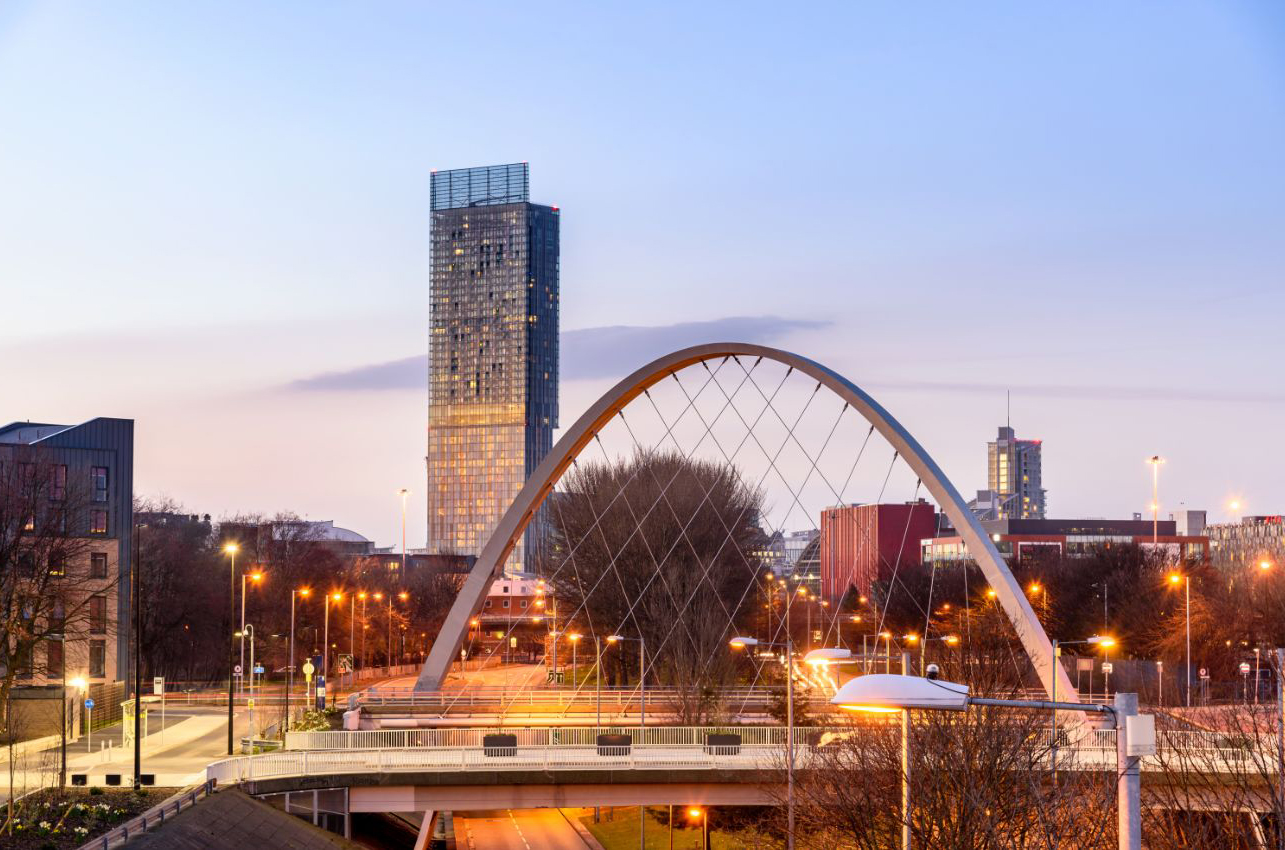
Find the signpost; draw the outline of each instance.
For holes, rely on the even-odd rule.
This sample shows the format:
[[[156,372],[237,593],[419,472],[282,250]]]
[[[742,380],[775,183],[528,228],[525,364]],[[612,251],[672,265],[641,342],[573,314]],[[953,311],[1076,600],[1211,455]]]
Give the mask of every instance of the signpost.
[[[324,675],[317,677],[317,683],[315,700],[316,710],[320,711],[324,711],[326,706],[326,683]]]
[[[164,744],[165,724],[165,682],[164,677],[154,677],[153,682],[153,693],[161,697],[162,720],[161,735],[161,743]]]
[[[307,700],[311,695],[311,682],[316,669],[311,660],[306,660],[300,669],[305,678],[305,706]]]
[[[90,752],[92,752],[92,710],[95,704],[93,698],[86,698],[84,701],[84,706],[86,710],[87,718],[87,746]]]

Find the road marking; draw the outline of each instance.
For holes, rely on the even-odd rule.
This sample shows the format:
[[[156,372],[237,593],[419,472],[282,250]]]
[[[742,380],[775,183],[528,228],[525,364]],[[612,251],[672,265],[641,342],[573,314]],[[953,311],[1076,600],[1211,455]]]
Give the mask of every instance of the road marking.
[[[521,829],[514,815],[512,810],[507,810],[507,812],[517,833],[518,834],[527,850],[531,850],[530,845],[523,834]]]

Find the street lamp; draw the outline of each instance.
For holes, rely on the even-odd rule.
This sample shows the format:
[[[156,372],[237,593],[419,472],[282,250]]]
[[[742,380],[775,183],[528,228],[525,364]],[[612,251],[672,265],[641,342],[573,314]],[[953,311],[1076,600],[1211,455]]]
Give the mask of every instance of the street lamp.
[[[323,671],[322,675],[323,687],[329,688],[328,663],[330,652],[330,646],[328,636],[328,625],[330,602],[341,602],[343,598],[343,592],[335,592],[325,596],[323,632]]]
[[[406,539],[406,527],[407,499],[411,492],[409,489],[403,488],[397,492],[401,496],[402,508],[402,548],[401,581],[406,581],[406,564],[407,560]]]
[[[646,692],[645,687],[645,640],[641,637],[635,638],[615,634],[607,636],[606,640],[609,645],[625,641],[637,641],[640,645],[640,691],[641,695],[640,702],[640,727],[645,727]]]
[[[1190,575],[1174,573],[1169,575],[1169,582],[1174,585],[1181,583],[1185,585],[1186,669],[1186,705],[1189,709],[1191,705],[1191,659],[1190,582]]]
[[[245,640],[244,636],[246,624],[246,594],[247,588],[246,581],[248,577],[256,585],[264,579],[263,571],[257,570],[252,573],[243,573],[241,585],[241,616],[240,661],[242,673],[241,678],[242,688],[244,692],[245,672]]]
[[[700,821],[702,828],[702,844],[703,850],[710,850],[710,843],[708,817],[706,812],[700,808],[696,807],[688,808],[687,813],[690,819]],[[672,823],[671,825],[671,847],[672,845]]]
[[[572,647],[572,687],[578,690],[577,671],[577,646],[583,635],[576,632],[571,632],[566,635]]]
[[[625,641],[637,641],[640,645],[640,690],[641,694],[640,707],[640,730],[645,728],[646,693],[645,688],[645,641],[644,637],[630,638],[614,633],[606,638],[609,644]],[[640,847],[645,847],[645,809],[641,804],[639,808],[640,824]]]
[[[1057,703],[1057,675],[1062,646],[1090,644],[1109,648],[1116,645],[1116,641],[1112,638],[1104,636],[1093,636],[1087,639],[1072,641],[1060,641],[1055,638],[1052,642],[1052,649],[1053,667],[1051,678],[1052,682],[1050,696],[1053,703]],[[1057,757],[1057,714],[1054,708],[1052,715],[1051,759],[1053,779],[1056,783]]]
[[[70,680],[69,684],[78,691],[80,692],[83,706],[83,698],[87,691],[88,687],[88,681],[82,676],[77,676]],[[85,725],[87,730],[87,748],[92,753],[92,720],[88,720]],[[64,774],[65,772],[65,756],[64,758]]]
[[[290,699],[293,686],[293,678],[295,666],[295,606],[296,596],[307,598],[311,592],[309,588],[291,589],[290,642],[288,668],[287,672],[288,680],[285,698],[285,731],[289,730],[291,716],[290,711]]]
[[[231,641],[230,648],[228,674],[228,715],[227,738],[227,753],[230,757],[233,753],[234,694],[235,686],[234,682],[237,641],[235,635]],[[235,622],[235,567],[236,555],[240,547],[234,542],[228,542],[222,550],[230,557],[231,566],[230,575],[229,624]]]
[[[904,675],[874,674],[851,679],[829,702],[847,710],[884,714],[900,713],[902,726],[902,815],[901,850],[911,850],[910,759],[910,710],[965,711],[972,705],[1088,712],[1109,714],[1118,721],[1116,709],[1102,705],[1045,701],[1011,700],[971,697],[968,685]],[[1140,788],[1138,768],[1139,757],[1126,756],[1126,746],[1117,746],[1117,774],[1125,784],[1119,807],[1120,846],[1129,850],[1140,850]]]
[[[361,647],[362,651],[360,656],[361,666],[364,669],[366,665],[366,640],[367,618],[367,609],[366,602],[368,594],[363,591],[358,593],[358,598],[362,603],[363,629]]]
[[[794,663],[792,638],[787,627],[785,643],[769,642],[761,642],[752,637],[738,636],[729,641],[732,649],[743,649],[759,645],[785,649],[786,654],[787,690],[787,728],[786,732],[787,756],[787,850],[794,850],[795,823],[794,780],[795,757],[794,752],[793,693]]]
[[[1153,499],[1152,503],[1153,521],[1153,547],[1157,545],[1158,541],[1158,515],[1159,511],[1158,488],[1158,480],[1159,468],[1161,464],[1165,463],[1164,459],[1158,455],[1154,455],[1146,461],[1152,466],[1153,476]]]
[[[254,636],[255,632],[253,624],[246,624],[237,634],[243,641],[248,634],[250,641],[250,672],[248,693],[249,729],[250,746],[253,751],[253,741],[257,737],[254,719],[254,676],[253,672],[254,658]]]

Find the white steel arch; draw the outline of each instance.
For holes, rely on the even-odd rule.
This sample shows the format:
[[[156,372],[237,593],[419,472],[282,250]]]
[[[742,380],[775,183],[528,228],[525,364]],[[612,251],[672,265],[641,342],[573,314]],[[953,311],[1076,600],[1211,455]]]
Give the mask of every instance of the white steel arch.
[[[417,680],[415,690],[438,690],[465,640],[470,619],[480,612],[492,579],[542,503],[569,466],[600,430],[636,397],[670,375],[698,363],[732,357],[753,357],[777,362],[816,379],[862,415],[893,447],[920,479],[962,537],[1013,626],[1047,693],[1053,693],[1053,677],[1057,675],[1058,698],[1078,702],[1078,693],[1062,666],[1054,664],[1052,645],[1024,594],[991,540],[952,483],[914,437],[875,400],[849,380],[820,363],[790,352],[754,344],[727,342],[685,348],[652,361],[619,382],[578,419],[535,470],[499,522],[474,565],[441,628]]]

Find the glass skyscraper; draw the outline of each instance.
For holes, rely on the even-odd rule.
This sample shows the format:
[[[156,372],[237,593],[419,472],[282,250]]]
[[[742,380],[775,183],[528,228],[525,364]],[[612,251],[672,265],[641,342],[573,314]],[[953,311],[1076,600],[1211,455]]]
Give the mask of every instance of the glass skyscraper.
[[[428,437],[427,445],[428,549],[439,553],[478,555],[499,520],[538,463],[550,452],[558,408],[559,209],[529,203],[529,167],[523,163],[437,172],[431,175],[431,312]],[[533,572],[543,524],[538,518],[504,564],[505,573]]]

